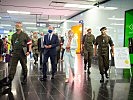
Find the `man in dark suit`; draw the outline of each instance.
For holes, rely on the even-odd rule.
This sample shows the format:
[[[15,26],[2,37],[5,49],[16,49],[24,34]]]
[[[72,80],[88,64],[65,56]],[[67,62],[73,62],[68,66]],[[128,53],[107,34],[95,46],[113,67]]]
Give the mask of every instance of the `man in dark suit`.
[[[58,36],[54,34],[53,35],[54,28],[51,26],[49,26],[48,29],[48,33],[49,34],[45,35],[44,40],[44,54],[43,69],[43,78],[41,78],[42,81],[46,80],[47,76],[46,73],[47,75],[47,66],[48,58],[50,57],[52,68],[52,75],[51,79],[54,79],[54,75],[56,71],[56,64],[55,63],[56,55],[57,51],[56,53],[56,48],[59,44]]]
[[[44,42],[44,33],[43,32],[40,33],[41,37],[38,39],[38,50],[40,54],[40,66],[42,66],[42,62],[43,62],[43,52],[44,52],[44,45],[43,45],[43,42]],[[41,67],[40,67],[41,68]]]

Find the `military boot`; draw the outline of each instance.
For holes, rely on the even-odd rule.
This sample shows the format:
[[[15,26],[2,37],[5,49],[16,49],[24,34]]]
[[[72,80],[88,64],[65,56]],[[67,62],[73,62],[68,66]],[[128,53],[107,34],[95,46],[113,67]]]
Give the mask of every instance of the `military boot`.
[[[84,70],[86,71],[86,63],[84,66]]]
[[[104,81],[104,75],[101,75],[101,78],[100,83],[103,83]]]
[[[7,77],[3,79],[0,81],[1,86],[0,84],[0,88],[2,88],[4,86],[8,86],[10,89],[11,87],[12,80]]]
[[[91,74],[90,69],[89,67],[87,72],[89,73],[87,74]]]
[[[21,83],[23,84],[23,85],[27,83],[27,75],[28,74],[24,75]]]
[[[104,77],[109,78],[109,76],[106,70],[105,75],[106,76]]]
[[[86,68],[87,62],[88,61],[84,60],[84,70],[86,73]]]

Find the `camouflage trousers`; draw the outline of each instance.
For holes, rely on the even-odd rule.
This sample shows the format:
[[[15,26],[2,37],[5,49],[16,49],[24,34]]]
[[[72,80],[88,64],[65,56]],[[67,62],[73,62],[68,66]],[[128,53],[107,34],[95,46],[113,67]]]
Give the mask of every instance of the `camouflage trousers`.
[[[38,61],[39,52],[38,49],[33,49],[33,56],[35,61]]]
[[[10,76],[8,76],[10,80],[13,80],[14,77],[17,69],[17,67],[18,62],[19,60],[22,67],[22,69],[23,75],[27,75],[27,57],[25,56],[23,52],[21,53],[13,53],[10,64],[12,64],[10,66],[9,75]]]
[[[102,75],[106,72],[108,71],[109,67],[109,55],[108,54],[102,55],[98,54],[98,62],[100,74]]]
[[[92,60],[93,52],[87,52],[89,51],[85,52],[84,53],[84,63],[86,67],[87,61],[88,63],[88,69],[89,67],[90,69]]]

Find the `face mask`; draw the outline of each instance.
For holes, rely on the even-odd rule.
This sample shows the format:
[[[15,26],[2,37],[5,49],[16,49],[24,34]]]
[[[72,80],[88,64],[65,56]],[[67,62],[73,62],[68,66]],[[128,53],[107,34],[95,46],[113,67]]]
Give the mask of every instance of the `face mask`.
[[[32,36],[36,37],[38,35],[35,34]]]
[[[91,32],[88,32],[88,34],[91,34]]]
[[[72,37],[74,35],[71,33],[67,35],[69,36],[67,37]]]
[[[49,34],[50,33],[54,32],[52,30],[48,30]]]
[[[19,30],[20,29],[16,29],[17,33]]]

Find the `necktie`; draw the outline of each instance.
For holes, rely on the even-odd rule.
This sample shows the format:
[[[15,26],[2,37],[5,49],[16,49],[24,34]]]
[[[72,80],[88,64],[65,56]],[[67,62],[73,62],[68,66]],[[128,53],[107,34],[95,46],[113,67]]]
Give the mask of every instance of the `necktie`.
[[[50,40],[51,34],[48,35],[48,39],[50,42],[51,38]]]

